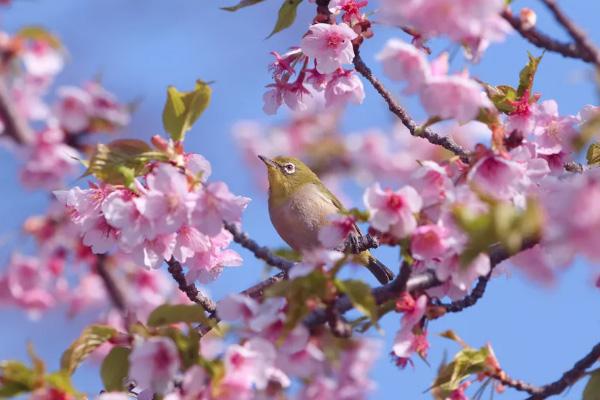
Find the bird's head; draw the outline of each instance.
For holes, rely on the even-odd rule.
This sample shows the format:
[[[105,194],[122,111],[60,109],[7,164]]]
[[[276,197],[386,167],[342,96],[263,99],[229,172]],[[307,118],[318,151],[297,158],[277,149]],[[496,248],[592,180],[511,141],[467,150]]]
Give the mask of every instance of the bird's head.
[[[318,183],[320,181],[316,174],[307,166],[301,161],[293,157],[279,156],[272,159],[259,155],[258,157],[265,163],[268,172],[269,188],[269,193],[272,200],[279,201],[284,201],[290,195],[304,185],[310,183]]]

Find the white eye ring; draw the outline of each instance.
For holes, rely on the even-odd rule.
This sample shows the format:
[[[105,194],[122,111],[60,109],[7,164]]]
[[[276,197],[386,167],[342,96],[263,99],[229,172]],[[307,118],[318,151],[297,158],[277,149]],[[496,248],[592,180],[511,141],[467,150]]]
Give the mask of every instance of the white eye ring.
[[[285,173],[289,175],[293,174],[295,171],[295,165],[292,163],[288,163],[283,166],[283,168]]]

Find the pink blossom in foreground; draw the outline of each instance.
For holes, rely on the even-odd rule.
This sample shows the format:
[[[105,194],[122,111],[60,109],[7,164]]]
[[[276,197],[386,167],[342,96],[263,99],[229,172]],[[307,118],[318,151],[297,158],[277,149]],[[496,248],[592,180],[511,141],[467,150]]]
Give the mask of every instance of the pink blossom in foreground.
[[[402,238],[412,233],[415,229],[417,225],[415,217],[415,213],[420,212],[422,205],[422,200],[413,187],[407,186],[395,191],[389,189],[383,190],[378,182],[365,190],[363,198],[365,204],[370,213],[370,223],[376,229],[384,233],[390,233],[398,238]]]
[[[201,191],[192,215],[192,220],[195,226],[202,232],[210,236],[214,236],[220,233],[224,219],[230,223],[236,223],[240,221],[243,210],[245,209],[250,200],[249,198],[234,195],[229,190],[226,184],[222,182],[214,182],[209,184]]]
[[[365,96],[363,83],[354,70],[339,70],[333,74],[333,75],[327,84],[325,91],[325,99],[327,107],[342,106],[349,102],[356,104],[361,104],[364,100]]]
[[[162,337],[151,337],[135,344],[129,357],[130,365],[129,376],[134,380],[140,388],[150,389],[157,393],[164,393],[169,391],[173,386],[173,379],[180,366],[179,355],[176,346],[170,339]]]
[[[26,70],[30,74],[37,77],[47,78],[52,77],[59,73],[62,69],[64,65],[63,55],[56,49],[46,42],[41,40],[32,40],[29,43],[21,57]]]
[[[424,207],[430,206],[447,200],[451,200],[453,196],[451,191],[453,184],[446,169],[434,161],[422,161],[420,168],[415,171],[411,181],[414,188],[416,189],[423,200]]]
[[[412,257],[419,261],[427,260],[438,259],[444,255],[448,251],[451,241],[448,237],[448,232],[443,227],[436,225],[422,225],[415,229],[415,230],[411,236],[411,242],[410,247]]]
[[[450,76],[433,76],[427,82],[427,84],[422,86],[420,92],[421,103],[430,116],[437,116],[446,119],[455,119],[460,122],[464,123],[476,118],[481,108],[493,108],[493,105],[479,84],[473,80],[459,75],[454,75]]]
[[[354,217],[350,216],[340,216],[334,215],[330,217],[330,223],[320,229],[318,237],[321,243],[325,248],[332,249],[336,248],[344,242],[350,233],[355,231],[356,221]]]
[[[322,23],[318,23],[311,26],[308,33],[304,36],[301,42],[301,49],[307,56],[312,57],[316,60],[316,67],[319,72],[323,74],[328,74],[333,72],[340,68],[345,64],[351,64],[354,57],[354,53],[351,41],[357,37],[357,34],[346,24],[335,25]]]
[[[438,278],[442,281],[451,280],[452,284],[462,291],[465,291],[470,288],[476,279],[489,273],[491,268],[489,256],[486,254],[479,254],[468,266],[460,265],[459,256],[447,257],[439,263],[435,271]]]
[[[509,200],[519,193],[526,184],[526,166],[498,155],[489,155],[481,158],[470,170],[467,177],[468,182],[476,189],[496,198],[504,200]]]
[[[186,263],[189,268],[186,278],[191,283],[197,279],[204,284],[215,280],[221,273],[224,267],[234,267],[242,265],[242,258],[238,253],[228,248],[232,241],[232,235],[223,229],[220,233],[213,237],[209,237],[210,245],[208,250],[195,253],[193,257],[187,259]]]
[[[76,133],[81,132],[88,128],[90,123],[90,118],[93,108],[92,99],[89,93],[78,87],[62,87],[57,90],[59,101],[54,108],[54,112],[60,122],[61,128],[70,133]]]
[[[409,94],[417,92],[423,83],[429,78],[430,73],[430,68],[426,58],[423,52],[412,45],[404,42],[398,39],[389,39],[383,50],[377,55],[377,59],[382,62],[385,74],[392,79],[398,81],[406,81],[408,86],[404,89],[404,93]]]

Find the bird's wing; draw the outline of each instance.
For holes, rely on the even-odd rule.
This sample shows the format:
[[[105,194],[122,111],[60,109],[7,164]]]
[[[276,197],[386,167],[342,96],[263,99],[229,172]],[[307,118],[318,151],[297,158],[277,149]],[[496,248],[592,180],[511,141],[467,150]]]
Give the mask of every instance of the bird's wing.
[[[346,212],[347,210],[339,199],[321,182],[319,182],[318,185],[322,191],[323,192],[330,198],[336,208],[341,212]],[[356,232],[356,234],[360,237],[362,237],[362,234],[359,228],[356,224],[354,224],[354,228]]]

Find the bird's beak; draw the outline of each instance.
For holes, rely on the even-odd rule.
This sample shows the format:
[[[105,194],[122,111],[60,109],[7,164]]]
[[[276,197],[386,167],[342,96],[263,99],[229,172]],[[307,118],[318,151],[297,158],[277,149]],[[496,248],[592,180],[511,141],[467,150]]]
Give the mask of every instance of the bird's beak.
[[[258,155],[258,158],[268,167],[277,167],[277,163],[271,159],[268,158],[262,155]]]

